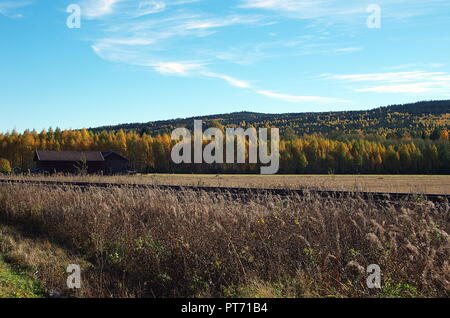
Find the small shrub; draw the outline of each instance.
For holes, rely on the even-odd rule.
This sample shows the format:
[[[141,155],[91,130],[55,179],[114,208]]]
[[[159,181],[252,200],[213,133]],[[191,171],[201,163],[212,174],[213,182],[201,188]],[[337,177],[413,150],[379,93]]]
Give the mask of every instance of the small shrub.
[[[11,173],[12,169],[9,160],[1,158],[0,159],[0,173]]]

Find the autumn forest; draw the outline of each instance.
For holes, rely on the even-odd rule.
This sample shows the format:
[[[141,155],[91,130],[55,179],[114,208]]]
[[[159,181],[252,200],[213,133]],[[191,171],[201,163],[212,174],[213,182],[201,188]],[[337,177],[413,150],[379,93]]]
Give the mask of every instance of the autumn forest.
[[[449,139],[450,101],[440,101],[388,107],[369,111],[354,112],[282,114],[276,115],[249,113],[239,113],[202,117],[207,125],[220,128],[229,127],[276,127],[280,129],[282,139],[280,145],[280,173],[291,174],[422,174],[450,174],[450,144]],[[39,132],[27,130],[22,133],[14,131],[0,134],[0,171],[7,172],[12,170],[25,172],[34,167],[33,154],[34,149],[47,150],[99,150],[104,151],[113,150],[129,158],[132,168],[138,172],[221,173],[259,173],[258,166],[251,164],[186,164],[176,165],[172,163],[170,155],[174,142],[170,137],[170,131],[176,127],[188,127],[193,121],[189,119],[75,130],[47,129]]]

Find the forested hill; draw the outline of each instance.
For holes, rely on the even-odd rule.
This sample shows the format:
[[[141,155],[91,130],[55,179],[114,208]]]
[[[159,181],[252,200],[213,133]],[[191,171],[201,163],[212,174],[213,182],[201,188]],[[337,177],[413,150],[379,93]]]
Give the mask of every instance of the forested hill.
[[[376,135],[391,138],[411,137],[416,138],[432,138],[434,134],[438,134],[441,129],[450,127],[450,99],[441,101],[424,101],[411,104],[395,105],[362,111],[318,112],[274,114],[247,112],[241,112],[158,121],[143,123],[135,123],[112,126],[106,126],[89,129],[94,132],[106,131],[116,131],[122,129],[126,131],[134,131],[155,136],[159,134],[170,133],[175,127],[185,127],[192,129],[194,119],[202,119],[207,126],[246,127],[261,127],[268,126],[280,128],[281,135],[293,134],[300,135],[318,133],[330,137],[355,134],[360,135]]]
[[[366,111],[284,114],[264,114],[244,112],[202,117],[206,127],[238,126],[242,127],[275,126],[281,129],[282,137],[279,145],[280,155],[280,173],[312,174],[333,173],[355,174],[354,173],[450,174],[450,100],[439,102],[425,102],[408,105],[392,106]],[[41,132],[26,130],[21,134],[15,131],[0,134],[0,172],[10,172],[13,166],[24,172],[34,167],[34,150],[107,151],[114,151],[130,159],[131,166],[137,171],[145,173],[154,172],[189,173],[260,173],[258,165],[254,164],[175,164],[171,158],[172,146],[176,140],[171,140],[170,132],[176,127],[185,126],[192,130],[193,118],[189,118],[138,124],[133,124],[98,128],[97,131],[49,129]]]

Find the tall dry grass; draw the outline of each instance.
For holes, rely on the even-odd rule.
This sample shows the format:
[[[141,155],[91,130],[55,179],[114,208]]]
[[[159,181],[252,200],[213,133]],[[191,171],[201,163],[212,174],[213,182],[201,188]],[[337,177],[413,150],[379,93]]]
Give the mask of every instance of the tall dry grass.
[[[339,201],[311,196],[283,199],[272,196],[260,196],[244,201],[232,199],[225,194],[221,195],[185,191],[177,193],[171,191],[152,189],[144,190],[120,188],[82,190],[49,188],[33,185],[5,185],[0,187],[0,223],[14,229],[29,239],[45,241],[64,249],[77,262],[83,261],[82,289],[74,294],[64,288],[66,277],[64,262],[55,270],[55,257],[46,258],[42,252],[34,258],[39,265],[36,274],[48,289],[83,297],[160,297],[215,296],[316,297],[320,296],[349,297],[383,296],[390,297],[448,297],[450,293],[450,217],[448,205],[436,205],[430,202],[403,202],[397,205],[368,202],[356,197]],[[367,289],[365,268],[370,264],[378,264],[382,271],[382,289]],[[3,253],[13,253],[18,243],[3,249]]]

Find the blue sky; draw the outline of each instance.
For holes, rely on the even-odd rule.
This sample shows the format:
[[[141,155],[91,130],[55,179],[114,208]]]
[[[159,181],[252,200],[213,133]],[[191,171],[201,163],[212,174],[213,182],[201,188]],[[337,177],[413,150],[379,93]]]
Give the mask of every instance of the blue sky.
[[[315,0],[26,0],[0,0],[0,131],[49,128],[47,127],[76,128],[134,122],[140,122],[246,110],[266,113],[370,109],[374,107],[421,100],[450,98],[450,2],[446,0]],[[81,7],[81,28],[67,28],[69,13],[65,11],[71,3]],[[367,21],[371,13],[366,8],[375,3],[381,10],[381,28],[368,28]]]

